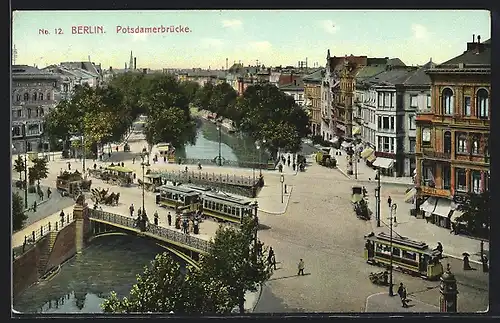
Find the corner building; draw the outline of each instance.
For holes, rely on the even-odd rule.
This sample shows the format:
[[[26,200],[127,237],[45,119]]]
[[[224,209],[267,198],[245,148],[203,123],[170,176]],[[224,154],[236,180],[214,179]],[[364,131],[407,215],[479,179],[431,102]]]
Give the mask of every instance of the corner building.
[[[417,170],[416,185],[420,209],[429,220],[436,225],[449,228],[451,224],[461,213],[456,210],[456,205],[462,202],[467,192],[480,193],[489,189],[490,175],[489,149],[491,81],[491,54],[490,41],[481,43],[479,39],[467,44],[467,50],[462,54],[427,71],[431,79],[431,111],[418,114],[416,120],[417,128],[416,161]]]

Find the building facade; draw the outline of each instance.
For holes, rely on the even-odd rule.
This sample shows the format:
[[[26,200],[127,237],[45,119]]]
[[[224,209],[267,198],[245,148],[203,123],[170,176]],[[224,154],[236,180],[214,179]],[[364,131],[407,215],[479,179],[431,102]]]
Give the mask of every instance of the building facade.
[[[417,131],[416,153],[417,159],[417,169],[416,186],[419,199],[418,206],[428,219],[439,226],[449,227],[461,213],[456,210],[456,204],[461,202],[467,193],[480,193],[489,189],[490,175],[489,148],[489,139],[491,107],[490,103],[491,93],[491,55],[490,40],[481,44],[479,35],[477,40],[467,44],[467,50],[462,54],[442,64],[428,70],[431,81],[431,108],[429,112],[418,114],[416,119]]]
[[[279,89],[286,94],[294,98],[294,102],[298,105],[302,107],[304,107],[305,106],[304,101],[304,88],[303,84],[300,79],[298,82],[296,77],[295,79],[294,77],[293,83],[283,85],[279,86]]]
[[[304,90],[304,105],[308,112],[310,119],[310,127],[312,136],[321,136],[321,85],[324,72],[325,72],[323,68],[321,68],[311,74],[307,75],[303,78]]]
[[[48,142],[43,135],[44,129],[44,116],[56,105],[55,95],[58,91],[60,76],[56,74],[41,70],[37,68],[25,65],[12,65],[12,99],[11,104],[12,126],[12,148],[14,154],[28,152],[37,152],[46,150]]]

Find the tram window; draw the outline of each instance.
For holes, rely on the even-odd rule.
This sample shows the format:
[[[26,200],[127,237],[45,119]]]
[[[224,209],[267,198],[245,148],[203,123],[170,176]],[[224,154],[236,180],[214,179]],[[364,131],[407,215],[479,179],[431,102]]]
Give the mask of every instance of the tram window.
[[[172,193],[168,192],[166,192],[165,195],[167,199],[171,199],[172,197]]]
[[[228,213],[227,207],[225,204],[223,207],[223,211],[224,213]]]
[[[205,199],[203,202],[203,206],[205,207],[209,206],[207,204],[207,202]]]
[[[236,208],[235,207],[231,207],[231,211],[232,215],[235,215],[236,213]]]
[[[221,204],[220,203],[216,203],[216,209],[217,211],[221,211]]]
[[[236,209],[236,216],[240,217],[240,209],[238,209],[240,208]]]
[[[393,247],[393,253],[392,251],[393,256],[395,256],[400,257],[401,255],[401,250],[398,248]]]
[[[413,252],[410,252],[403,250],[402,254],[404,258],[410,259],[416,261],[416,258],[417,254]]]
[[[183,196],[179,196],[179,200],[182,202],[186,201],[185,200],[185,197]]]
[[[383,245],[378,243],[376,245],[376,252],[382,252],[383,250]]]

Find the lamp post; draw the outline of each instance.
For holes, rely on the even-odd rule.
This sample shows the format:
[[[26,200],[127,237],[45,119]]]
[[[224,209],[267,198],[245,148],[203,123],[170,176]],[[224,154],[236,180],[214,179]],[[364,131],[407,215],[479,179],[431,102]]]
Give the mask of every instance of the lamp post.
[[[377,168],[377,172],[376,176],[377,182],[377,186],[375,190],[376,204],[376,223],[377,227],[380,227],[381,226],[380,221],[380,205],[381,195],[380,176],[380,168]]]
[[[27,137],[27,123],[23,121],[23,126],[24,130],[23,134],[24,138],[24,146],[25,150],[24,159],[24,170],[25,180],[24,191],[25,207],[27,210],[28,206],[28,166],[27,159],[28,147],[27,142],[28,144]]]
[[[254,234],[254,249],[255,259],[257,262],[258,256],[258,239],[257,235],[259,223],[258,214],[258,203],[256,200],[254,203],[254,219],[255,223]]]
[[[83,153],[82,160],[82,166],[84,177],[85,178],[86,178],[86,174],[85,170],[86,166],[85,161],[86,163],[86,156],[85,141],[85,137],[83,133],[82,134],[81,138],[82,146],[82,155]]]
[[[255,156],[253,156],[252,170],[253,176],[253,185],[255,185]]]
[[[262,176],[262,150],[264,147],[264,143],[265,145],[266,141],[264,138],[261,145],[257,144],[256,147],[259,152],[259,175]]]
[[[219,120],[217,123],[218,137],[219,140],[218,144],[218,166],[222,166],[221,151],[221,123]]]
[[[389,296],[394,296],[393,285],[393,213],[396,213],[397,208],[397,204],[392,204],[390,207],[390,258],[389,279]]]
[[[284,189],[283,191],[284,183],[284,176],[283,173],[280,177],[281,187],[281,203],[284,203]]]
[[[146,165],[148,167],[150,166],[149,162],[149,158],[146,159],[147,155],[146,153],[143,153],[140,155],[142,160],[141,164],[142,168],[142,183],[143,181],[142,190],[142,206],[143,214],[146,214],[145,207],[145,190],[144,186],[145,180],[145,169]]]

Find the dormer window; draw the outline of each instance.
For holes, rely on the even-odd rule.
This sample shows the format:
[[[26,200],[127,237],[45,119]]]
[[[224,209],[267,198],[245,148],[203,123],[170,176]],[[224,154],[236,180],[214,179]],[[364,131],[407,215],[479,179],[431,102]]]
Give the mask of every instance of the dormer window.
[[[448,115],[452,115],[453,113],[453,107],[454,103],[453,96],[453,91],[449,88],[445,88],[442,93],[442,100],[443,114]]]

